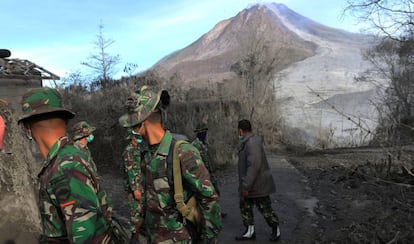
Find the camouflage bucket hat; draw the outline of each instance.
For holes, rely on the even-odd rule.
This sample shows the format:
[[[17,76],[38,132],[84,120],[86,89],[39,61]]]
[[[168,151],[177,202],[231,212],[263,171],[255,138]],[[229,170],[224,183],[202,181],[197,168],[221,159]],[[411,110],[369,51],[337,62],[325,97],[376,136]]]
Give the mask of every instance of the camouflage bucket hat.
[[[30,91],[24,94],[21,102],[23,115],[19,118],[18,123],[20,123],[24,120],[36,115],[44,114],[54,112],[62,112],[66,117],[70,119],[76,115],[71,111],[64,108],[62,102],[62,97],[58,90],[50,88],[39,88]]]
[[[97,129],[85,121],[81,121],[77,123],[72,127],[73,139],[75,141],[88,136]]]
[[[207,131],[208,129],[208,128],[207,124],[203,123],[199,123],[201,124],[197,124],[196,129],[195,128],[194,133],[202,132],[203,131]]]
[[[139,124],[138,119],[138,115],[135,111],[138,106],[139,102],[139,94],[135,93],[134,93],[129,96],[125,105],[125,106],[127,110],[127,114],[125,114],[119,118],[119,123],[124,127],[132,127],[138,124]]]
[[[168,106],[169,102],[169,96],[167,91],[163,90],[157,93],[154,92],[151,88],[147,86],[143,86],[140,90],[130,96],[127,101],[126,105],[128,113],[122,116],[119,120],[120,124],[124,127],[132,127],[141,123],[148,118],[150,114],[156,111],[159,107],[159,105]]]

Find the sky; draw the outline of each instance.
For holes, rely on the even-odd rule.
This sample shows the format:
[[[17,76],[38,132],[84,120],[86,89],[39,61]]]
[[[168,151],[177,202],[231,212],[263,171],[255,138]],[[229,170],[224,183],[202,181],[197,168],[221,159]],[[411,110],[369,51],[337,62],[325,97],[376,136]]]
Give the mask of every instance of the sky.
[[[74,72],[79,71],[85,73],[92,71],[80,63],[86,61],[90,55],[96,53],[94,42],[99,31],[99,25],[103,24],[103,37],[115,41],[106,51],[112,55],[119,55],[121,59],[115,79],[125,74],[121,71],[127,62],[138,65],[137,71],[142,71],[149,68],[165,56],[190,44],[212,29],[220,21],[233,17],[245,8],[257,3],[268,3],[272,1],[248,0],[99,0],[43,0],[39,1],[25,0],[0,0],[1,11],[0,18],[0,48],[9,49],[12,54],[10,58],[27,59],[61,77],[65,77]],[[302,15],[327,26],[338,28],[353,32],[360,32],[359,27],[355,19],[341,15],[346,4],[346,0],[276,0],[273,2],[282,3]]]

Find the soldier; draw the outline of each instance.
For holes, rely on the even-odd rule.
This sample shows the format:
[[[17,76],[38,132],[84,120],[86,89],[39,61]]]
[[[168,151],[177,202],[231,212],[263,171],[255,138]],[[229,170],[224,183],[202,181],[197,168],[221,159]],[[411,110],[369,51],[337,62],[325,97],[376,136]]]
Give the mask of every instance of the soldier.
[[[208,154],[208,150],[207,137],[208,128],[206,124],[202,123],[197,125],[195,130],[194,131],[195,135],[196,133],[196,138],[194,139],[192,143],[199,151],[205,165],[208,170],[209,170],[210,174],[215,171],[214,165],[212,165]]]
[[[93,141],[94,137],[93,132],[97,129],[85,121],[81,121],[73,125],[72,130],[73,137],[72,138],[74,142],[74,146],[85,153],[90,159],[91,165],[91,166],[96,174],[97,173],[97,169],[95,164],[92,158],[91,153],[87,145]]]
[[[167,91],[156,93],[147,87],[143,87],[134,109],[119,119],[123,127],[131,127],[133,123],[148,146],[147,150],[142,150],[141,155],[143,170],[143,182],[140,186],[142,194],[143,212],[140,216],[144,219],[150,243],[188,243],[194,241],[196,236],[191,237],[189,223],[182,216],[178,210],[172,193],[174,189],[170,181],[172,177],[169,173],[168,158],[171,153],[170,147],[176,145],[171,133],[165,130],[162,121],[162,110],[169,103]],[[196,197],[198,209],[201,214],[200,235],[203,243],[216,243],[218,234],[222,226],[218,199],[218,195],[211,182],[209,174],[196,148],[189,143],[179,145],[179,153],[185,201],[192,195]],[[145,190],[142,185],[146,186]]]
[[[270,236],[270,241],[276,241],[280,239],[279,221],[277,216],[271,206],[270,194],[275,192],[275,186],[263,146],[260,137],[252,133],[250,121],[246,120],[242,120],[238,122],[239,138],[241,141],[241,145],[239,151],[238,171],[239,177],[240,207],[243,223],[246,229],[241,235],[234,238],[237,240],[256,240],[256,235],[254,225],[253,207],[256,205],[261,213],[264,217],[268,225],[272,228],[272,232]]]
[[[124,172],[126,176],[125,185],[125,189],[127,192],[127,198],[130,215],[130,230],[132,234],[130,243],[139,243],[139,237],[140,229],[144,219],[139,215],[143,212],[141,203],[143,185],[142,182],[141,159],[141,148],[144,144],[141,135],[137,132],[139,128],[137,120],[129,121],[124,121],[120,120],[121,124],[128,128],[128,138],[129,142],[124,151],[122,156],[124,161]],[[128,98],[127,107],[128,111],[134,110],[137,102],[137,94],[133,94]]]
[[[143,219],[139,217],[142,212],[142,205],[141,201],[142,195],[140,185],[142,178],[142,174],[140,162],[140,143],[142,143],[142,140],[139,134],[135,133],[132,128],[128,136],[129,142],[124,151],[122,156],[124,161],[124,165],[123,169],[126,176],[125,185],[125,189],[127,192],[127,196],[128,206],[130,213],[130,218],[129,222],[130,226],[130,230],[132,234],[130,243],[139,243],[139,235],[142,224]]]
[[[194,133],[196,133],[196,137],[192,142],[193,146],[197,148],[205,165],[209,172],[211,180],[218,194],[220,195],[219,184],[218,180],[217,179],[214,174],[215,169],[214,164],[212,164],[209,156],[208,149],[207,137],[208,133],[208,128],[206,124],[202,123],[197,125],[195,131],[194,129]],[[227,213],[221,212],[222,217],[226,217]]]
[[[35,140],[44,159],[38,178],[40,187],[39,194],[39,206],[43,231],[40,239],[40,243],[111,243],[110,230],[111,210],[106,201],[105,193],[100,187],[97,177],[89,166],[88,156],[75,147],[66,134],[68,121],[74,117],[74,113],[62,106],[62,97],[56,89],[46,88],[39,88],[24,94],[22,98],[22,107],[23,115],[17,122],[22,125],[27,138]]]

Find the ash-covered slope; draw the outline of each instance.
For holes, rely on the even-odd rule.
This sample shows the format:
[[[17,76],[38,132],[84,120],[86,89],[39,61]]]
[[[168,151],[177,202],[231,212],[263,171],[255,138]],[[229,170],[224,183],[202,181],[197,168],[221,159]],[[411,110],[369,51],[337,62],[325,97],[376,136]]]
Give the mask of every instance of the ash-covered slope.
[[[283,25],[279,17],[266,6],[260,5],[256,5],[248,9],[243,10],[234,17],[220,22],[210,31],[190,45],[165,57],[154,66],[159,67],[165,74],[170,75],[178,73],[185,83],[192,83],[194,86],[197,82],[212,81],[221,81],[234,75],[230,70],[231,65],[237,62],[249,49],[252,42],[265,39],[267,43],[271,43],[273,49],[282,49],[292,54],[279,61],[286,67],[293,63],[304,59],[313,55],[316,47],[313,43],[303,39]]]
[[[272,4],[267,6],[278,15],[285,26],[301,38],[317,45],[315,55],[292,65],[281,71],[283,79],[276,81],[280,86],[279,96],[289,103],[284,104],[285,118],[290,125],[306,131],[313,138],[318,138],[329,130],[332,144],[338,146],[352,146],[367,143],[371,135],[363,135],[366,129],[373,131],[376,125],[377,112],[373,104],[378,98],[372,84],[366,83],[357,83],[353,80],[357,75],[372,66],[362,56],[363,52],[374,45],[374,40],[371,36],[352,33],[327,27],[300,16],[282,5]],[[331,97],[339,97],[346,97],[340,103],[336,102],[333,109],[329,102]],[[359,106],[355,106],[354,101],[360,101]],[[314,106],[314,104],[325,104],[325,106]],[[357,121],[364,126],[358,125],[352,121]],[[346,119],[351,116],[353,120]]]
[[[354,131],[359,130],[353,123],[343,122],[343,115],[331,109],[321,107],[316,110],[312,104],[321,102],[321,98],[329,98],[336,95],[347,94],[354,94],[360,99],[366,99],[362,106],[369,106],[356,110],[348,111],[352,106],[341,106],[343,114],[348,114],[360,119],[367,117],[369,121],[374,121],[376,117],[376,111],[369,101],[375,100],[374,92],[365,92],[374,88],[370,84],[354,83],[354,77],[371,67],[363,58],[362,53],[374,44],[374,40],[371,36],[353,33],[329,27],[318,23],[295,12],[282,4],[273,3],[256,5],[242,11],[234,17],[220,22],[210,31],[189,46],[167,56],[154,66],[161,68],[163,74],[169,76],[177,73],[185,83],[191,86],[201,86],[208,82],[219,82],[226,78],[234,77],[234,73],[230,71],[230,67],[239,60],[249,47],[246,43],[263,40],[271,40],[274,49],[283,49],[288,50],[289,55],[285,55],[281,61],[283,64],[275,82],[280,89],[276,94],[280,99],[287,102],[283,104],[284,116],[288,124],[304,131],[309,134],[309,138],[318,138],[323,131],[332,131],[330,140],[336,141],[336,145],[353,145],[365,143],[367,140],[357,142],[344,136],[342,131]],[[371,132],[376,126],[374,122],[368,122]]]

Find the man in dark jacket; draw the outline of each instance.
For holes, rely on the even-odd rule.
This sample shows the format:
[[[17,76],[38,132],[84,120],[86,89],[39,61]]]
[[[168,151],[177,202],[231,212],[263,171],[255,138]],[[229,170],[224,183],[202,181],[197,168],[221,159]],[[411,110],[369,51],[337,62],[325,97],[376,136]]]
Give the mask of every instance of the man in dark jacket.
[[[256,205],[258,209],[264,217],[268,225],[272,228],[272,232],[270,238],[271,241],[276,241],[280,239],[279,221],[277,216],[271,206],[271,201],[269,195],[275,192],[275,184],[271,173],[262,142],[260,137],[252,133],[252,128],[249,120],[241,120],[238,124],[239,136],[241,141],[241,145],[239,151],[238,171],[239,177],[240,207],[243,223],[246,228],[243,233],[235,238],[237,240],[255,240],[256,238],[253,213],[253,206]]]

